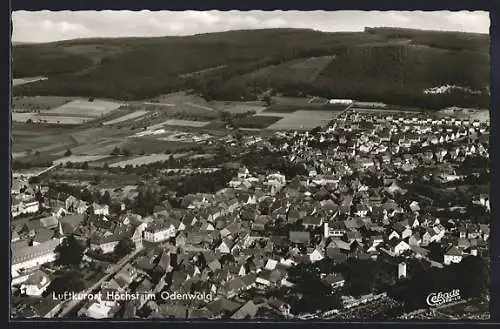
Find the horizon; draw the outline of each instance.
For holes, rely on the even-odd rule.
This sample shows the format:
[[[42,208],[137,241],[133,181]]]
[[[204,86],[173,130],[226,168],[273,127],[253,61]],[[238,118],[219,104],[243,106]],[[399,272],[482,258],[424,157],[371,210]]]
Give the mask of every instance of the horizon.
[[[109,37],[84,37],[68,39],[63,39],[54,41],[42,42],[11,41],[12,45],[26,45],[49,44],[53,43],[77,41],[92,40],[130,39],[154,39],[169,38],[173,37],[178,38],[198,36],[223,33],[236,32],[254,31],[277,30],[307,30],[322,33],[362,33],[366,31],[349,31],[329,32],[321,31],[313,29],[299,28],[257,28],[255,29],[240,29],[212,32],[198,33],[186,35],[142,36],[131,36]],[[447,30],[425,29],[420,29],[400,27],[376,26],[367,26],[364,28],[375,29],[389,29],[408,30],[441,33],[458,33],[478,35],[489,36],[489,33],[473,32],[466,32]]]
[[[41,11],[36,12],[18,11],[12,13],[12,44],[38,44],[87,39],[146,38],[179,37],[236,31],[276,29],[304,29],[327,33],[350,33],[362,32],[368,27],[409,29],[426,31],[468,33],[489,35],[489,13],[482,11],[459,11],[455,12],[445,11],[424,12],[420,11],[365,11],[312,11],[308,12],[288,11],[250,11],[246,12],[232,11],[184,11],[180,12],[160,11],[106,11],[59,12]],[[114,26],[123,27],[116,30]]]

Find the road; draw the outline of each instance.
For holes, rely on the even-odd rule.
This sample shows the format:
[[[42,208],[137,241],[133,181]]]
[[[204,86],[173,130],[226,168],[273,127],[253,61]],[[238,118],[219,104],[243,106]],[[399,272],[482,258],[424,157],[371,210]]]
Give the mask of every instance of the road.
[[[210,107],[205,106],[198,104],[197,104],[190,102],[185,102],[185,104],[190,106],[202,109],[209,111],[216,111],[216,110]]]
[[[135,258],[142,249],[140,249],[131,254],[126,256],[115,265],[114,264],[113,269],[110,273],[106,275],[93,285],[81,293],[84,294],[89,294],[100,288],[103,283],[111,278],[118,272],[128,263],[134,258]],[[64,301],[60,303],[56,306],[43,317],[48,318],[52,318],[57,317],[62,318],[65,316],[81,303],[86,302],[83,300],[71,300],[69,301]]]
[[[153,105],[160,106],[173,107],[177,106],[175,104],[167,103],[163,103],[147,102],[142,103],[145,105]]]

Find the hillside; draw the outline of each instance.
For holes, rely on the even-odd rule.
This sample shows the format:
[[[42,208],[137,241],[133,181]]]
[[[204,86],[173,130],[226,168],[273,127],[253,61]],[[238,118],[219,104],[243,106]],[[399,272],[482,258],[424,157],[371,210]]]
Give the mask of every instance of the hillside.
[[[311,30],[289,29],[271,29],[214,33],[182,37],[97,39],[83,39],[44,44],[13,45],[13,78],[44,76],[46,80],[14,87],[14,95],[92,96],[127,100],[148,98],[178,90],[191,89],[210,99],[230,100],[243,98],[251,100],[270,87],[286,95],[311,94],[328,97],[346,97],[369,101],[384,101],[390,103],[440,107],[448,104],[484,107],[488,106],[488,94],[455,94],[432,96],[424,95],[422,90],[446,84],[455,85],[483,91],[489,84],[489,39],[488,35],[384,28],[368,28],[363,32],[325,33]]]

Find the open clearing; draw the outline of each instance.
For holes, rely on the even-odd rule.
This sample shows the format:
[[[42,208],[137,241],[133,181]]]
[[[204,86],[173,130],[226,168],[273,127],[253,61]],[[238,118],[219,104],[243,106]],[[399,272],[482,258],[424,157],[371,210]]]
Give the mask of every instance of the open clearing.
[[[153,138],[128,138],[120,147],[128,150],[133,154],[140,154],[144,152],[146,154],[157,154],[170,152],[174,152],[178,150],[188,149],[198,145],[192,141],[186,139],[178,140],[174,140],[157,138]]]
[[[158,162],[167,161],[172,155],[175,159],[186,155],[184,154],[152,154],[150,155],[139,156],[131,159],[109,164],[109,167],[115,168],[118,167],[123,168],[129,165],[134,166],[138,166],[145,165]]]
[[[180,74],[179,77],[184,78],[188,78],[190,77],[203,75],[210,72],[225,68],[228,65],[220,65],[215,67],[209,68],[202,70],[197,71],[188,73]]]
[[[293,60],[282,64],[266,67],[248,74],[248,77],[252,79],[267,79],[271,76],[276,80],[291,81],[310,82],[315,80],[318,76],[336,56],[322,56],[320,57],[313,57],[306,59]]]
[[[305,129],[309,130],[319,126],[325,126],[341,112],[339,111],[334,112],[320,111],[295,111],[297,112],[284,114],[282,119],[271,125],[266,128],[272,130],[284,130]],[[263,113],[260,115],[273,115],[273,113]]]
[[[254,115],[256,116],[251,116],[240,119],[234,121],[237,126],[242,128],[253,129],[263,129],[268,127],[272,125],[281,120],[282,120],[283,116],[279,115],[274,116],[270,115]]]
[[[80,163],[91,162],[101,160],[108,157],[108,156],[103,155],[83,156],[77,155],[73,155],[71,156],[65,157],[57,160],[52,163],[55,165],[59,164],[74,163]]]
[[[73,101],[58,107],[51,110],[50,111],[51,114],[67,115],[75,115],[83,117],[96,118],[100,117],[109,113],[123,105],[123,104],[114,102],[99,100],[90,101],[86,100],[75,100]]]
[[[162,125],[178,126],[191,127],[202,127],[206,126],[209,122],[195,121],[183,120],[171,119],[162,123]]]
[[[241,102],[219,101],[213,101],[209,104],[220,111],[225,111],[229,112],[233,114],[241,114],[246,113],[251,111],[255,111],[256,113],[260,113],[266,109],[262,102]]]
[[[117,118],[103,123],[103,125],[111,125],[119,123],[130,120],[136,119],[141,117],[150,112],[142,110],[139,110]]]
[[[87,155],[109,155],[113,151],[115,147],[120,147],[123,141],[114,140],[110,140],[106,139],[97,143],[86,144],[70,149],[74,154]],[[61,151],[60,155],[64,154],[65,151]]]
[[[67,116],[47,115],[42,115],[36,114],[30,118],[33,122],[34,123],[41,123],[56,124],[73,125],[77,125],[82,124],[91,120],[93,119],[86,117]]]
[[[33,117],[36,116],[37,113],[32,112],[20,113],[14,112],[10,115],[12,115],[12,121],[17,122],[25,123],[27,120],[32,119],[33,121]]]
[[[27,78],[18,78],[12,79],[12,85],[13,87],[24,84],[31,83],[44,80],[48,80],[47,79],[46,77],[29,77]]]
[[[29,111],[38,110],[47,110],[58,107],[70,102],[76,98],[72,97],[46,96],[27,96],[23,97],[13,97],[12,102],[12,108],[16,110],[25,110]]]

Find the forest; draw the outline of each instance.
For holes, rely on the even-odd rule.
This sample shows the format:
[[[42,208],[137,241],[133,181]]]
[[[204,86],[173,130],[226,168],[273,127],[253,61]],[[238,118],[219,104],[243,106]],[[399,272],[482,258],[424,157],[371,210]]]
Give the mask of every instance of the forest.
[[[18,45],[13,47],[13,78],[47,76],[47,80],[16,86],[13,91],[15,96],[32,95],[85,96],[127,100],[146,99],[171,92],[188,89],[208,100],[255,100],[269,88],[286,96],[314,95],[329,98],[350,98],[362,101],[379,101],[396,105],[409,105],[434,109],[452,105],[483,108],[489,106],[489,39],[488,35],[381,28],[357,32],[329,33],[297,29],[268,29],[249,31],[234,31],[183,37],[105,39],[78,40],[38,45]],[[286,70],[277,75],[255,77],[250,73],[299,59],[303,60],[321,56],[336,57],[312,80],[287,78]],[[441,95],[424,95],[423,90],[446,84],[455,85],[482,91],[477,95],[457,91]],[[98,57],[95,53],[113,46],[113,52],[103,51]],[[203,74],[189,74],[204,70]]]

